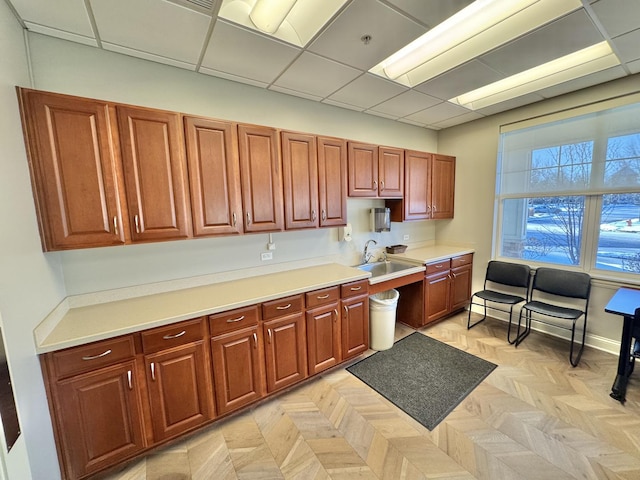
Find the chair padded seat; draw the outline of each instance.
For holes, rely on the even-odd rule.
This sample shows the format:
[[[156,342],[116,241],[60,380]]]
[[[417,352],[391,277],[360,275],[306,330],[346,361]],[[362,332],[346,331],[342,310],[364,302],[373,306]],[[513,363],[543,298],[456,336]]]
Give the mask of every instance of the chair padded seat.
[[[585,313],[581,310],[559,306],[537,301],[531,301],[523,306],[523,309],[525,309],[541,314],[558,318],[570,320],[575,320]]]
[[[509,304],[515,305],[515,304],[526,301],[524,297],[506,294],[499,292],[491,290],[483,290],[478,292],[473,295],[485,300],[498,303]]]

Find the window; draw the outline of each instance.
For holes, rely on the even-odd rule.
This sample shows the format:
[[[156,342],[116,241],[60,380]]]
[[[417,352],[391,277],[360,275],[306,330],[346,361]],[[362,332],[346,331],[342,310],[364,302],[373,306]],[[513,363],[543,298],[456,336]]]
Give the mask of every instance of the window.
[[[497,256],[528,260],[536,262],[575,266],[587,270],[597,269],[624,274],[640,274],[640,103],[512,131],[501,134],[501,148],[498,164],[496,242]]]

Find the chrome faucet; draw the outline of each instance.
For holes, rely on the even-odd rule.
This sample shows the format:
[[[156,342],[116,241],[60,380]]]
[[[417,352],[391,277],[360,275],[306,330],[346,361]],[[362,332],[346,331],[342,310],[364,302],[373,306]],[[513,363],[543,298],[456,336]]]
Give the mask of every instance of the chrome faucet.
[[[368,251],[368,250],[370,243],[374,243],[372,244],[377,245],[376,241],[372,239],[369,239],[365,244],[363,255],[362,260],[363,258],[363,263],[367,264],[373,255],[372,253]]]

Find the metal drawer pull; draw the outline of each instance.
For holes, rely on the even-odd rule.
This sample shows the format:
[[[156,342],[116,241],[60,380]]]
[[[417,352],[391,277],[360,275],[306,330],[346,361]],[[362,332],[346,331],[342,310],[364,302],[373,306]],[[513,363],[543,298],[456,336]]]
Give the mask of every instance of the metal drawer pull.
[[[113,219],[114,233],[117,237],[119,234],[118,225],[117,216],[114,216]]]
[[[343,306],[345,313],[345,320],[349,319],[348,318],[348,308],[345,304],[345,306]]]
[[[272,342],[272,332],[270,328],[267,330],[268,334],[268,340],[271,345]]]
[[[174,335],[166,334],[168,335],[163,336],[163,339],[167,340],[172,339],[174,339],[182,336],[186,334],[186,331],[184,330]]]
[[[257,334],[255,333],[253,333],[254,345],[254,349],[258,348],[257,347]]]
[[[248,212],[246,213],[247,221],[247,225],[250,225],[251,223],[251,216],[250,212]]]
[[[152,379],[154,381],[156,380],[155,373],[155,364],[153,361],[150,365],[150,367]]]
[[[232,214],[232,225],[235,227],[237,223],[236,214],[234,211]]]
[[[350,290],[353,291],[357,291],[361,290],[362,286],[357,286],[359,287],[351,287]]]
[[[443,268],[443,265],[441,264],[437,264],[439,265],[435,265],[435,268]]]
[[[317,299],[325,299],[329,298],[330,294],[324,294],[326,295],[321,295],[317,296]]]
[[[134,217],[135,229],[137,234],[138,233],[139,235],[140,231],[139,216],[136,214]]]
[[[127,372],[127,376],[128,386],[131,391],[133,389],[132,384],[132,374],[131,370],[128,370]]]
[[[282,306],[277,306],[276,309],[279,310],[284,310],[289,309],[292,305],[290,302],[289,304]]]
[[[104,357],[113,352],[111,351],[113,350],[109,349],[104,352],[100,354],[93,356],[84,356],[83,355],[82,360],[87,361],[96,359]]]
[[[326,219],[326,212],[323,208],[322,213],[322,220],[325,221]]]
[[[238,322],[244,319],[245,317],[243,314],[242,316],[235,318],[227,319],[226,322],[229,323],[233,323]]]
[[[334,318],[334,322],[337,322],[338,318],[338,313],[337,309],[334,309],[335,316]]]

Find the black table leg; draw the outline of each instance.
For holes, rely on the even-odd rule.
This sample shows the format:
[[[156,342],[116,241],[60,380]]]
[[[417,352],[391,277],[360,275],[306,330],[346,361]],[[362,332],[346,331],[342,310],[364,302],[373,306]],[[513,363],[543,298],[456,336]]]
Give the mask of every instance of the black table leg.
[[[633,317],[624,315],[624,320],[619,356],[617,375],[613,385],[610,395],[614,399],[624,403],[626,399],[626,391],[631,364],[630,359],[630,354],[632,334]]]

